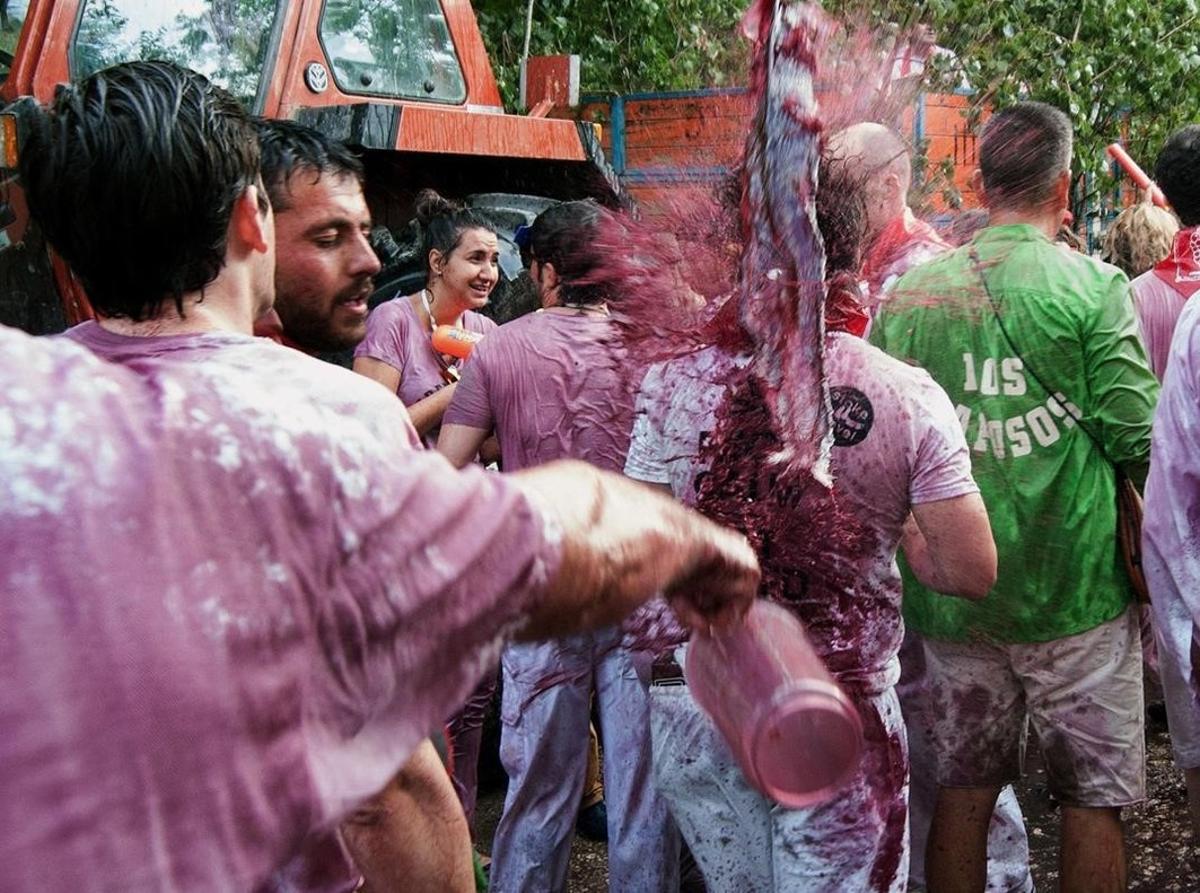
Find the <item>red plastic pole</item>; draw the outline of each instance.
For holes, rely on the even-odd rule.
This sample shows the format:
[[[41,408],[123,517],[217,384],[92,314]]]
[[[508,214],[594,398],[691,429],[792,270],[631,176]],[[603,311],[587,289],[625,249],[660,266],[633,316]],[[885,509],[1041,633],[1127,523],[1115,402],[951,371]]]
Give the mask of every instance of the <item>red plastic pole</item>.
[[[1107,154],[1120,165],[1139,189],[1148,191],[1152,202],[1160,208],[1167,208],[1168,204],[1161,190],[1129,155],[1120,144],[1114,142],[1107,147]]]

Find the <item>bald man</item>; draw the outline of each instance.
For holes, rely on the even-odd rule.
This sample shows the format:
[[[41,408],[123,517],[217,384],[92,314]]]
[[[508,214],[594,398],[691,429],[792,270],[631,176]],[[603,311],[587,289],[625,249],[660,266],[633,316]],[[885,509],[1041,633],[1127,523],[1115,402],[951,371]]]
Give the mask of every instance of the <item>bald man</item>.
[[[867,244],[862,273],[868,288],[868,310],[872,315],[894,282],[912,267],[938,256],[950,247],[931,226],[917,219],[906,202],[911,182],[911,155],[905,141],[892,130],[880,124],[865,122],[843,129],[831,138],[827,151],[829,155],[845,162],[864,179],[867,208]]]
[[[911,184],[911,155],[903,139],[891,129],[876,123],[859,123],[837,133],[830,139],[827,154],[844,162],[863,177],[867,208],[867,249],[861,273],[868,290],[868,312],[873,316],[895,281],[909,270],[938,256],[951,248],[929,225],[917,219],[908,206],[906,197]],[[910,812],[911,855],[909,889],[924,889],[925,851],[937,792],[936,757],[930,738],[931,720],[923,648],[918,634],[908,629],[900,654],[902,676],[897,688],[908,732],[910,753]],[[1024,893],[1034,888],[1028,865],[1028,843],[1023,817],[1012,786],[1005,787],[998,800],[989,830],[987,892]]]

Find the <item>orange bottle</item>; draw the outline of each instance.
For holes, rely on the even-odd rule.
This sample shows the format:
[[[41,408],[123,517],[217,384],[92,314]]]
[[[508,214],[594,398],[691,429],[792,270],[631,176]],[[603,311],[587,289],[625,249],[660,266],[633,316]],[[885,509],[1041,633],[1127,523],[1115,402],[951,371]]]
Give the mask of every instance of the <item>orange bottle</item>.
[[[437,325],[432,334],[432,347],[440,353],[462,359],[466,359],[470,354],[477,343],[484,338],[482,334],[471,332],[455,326],[445,325]]]

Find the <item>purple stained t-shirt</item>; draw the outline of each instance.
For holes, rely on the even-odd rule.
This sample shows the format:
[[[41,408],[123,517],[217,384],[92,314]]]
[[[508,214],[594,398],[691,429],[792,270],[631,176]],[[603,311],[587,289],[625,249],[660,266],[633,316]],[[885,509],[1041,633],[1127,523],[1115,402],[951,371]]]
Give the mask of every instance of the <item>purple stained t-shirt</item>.
[[[409,296],[392,299],[376,307],[368,317],[366,338],[355,349],[355,357],[366,357],[384,362],[401,373],[397,394],[405,406],[411,406],[446,386],[437,357],[432,347],[430,331],[423,325]],[[484,336],[497,328],[495,321],[468,310],[462,317],[463,329]],[[431,448],[435,446],[439,429],[436,425],[425,436],[425,444]]]
[[[1135,278],[1131,284],[1133,299],[1138,322],[1139,334],[1146,349],[1152,370],[1159,382],[1163,382],[1176,324],[1188,299],[1151,270]]]
[[[1170,347],[1166,374],[1154,421],[1149,475],[1146,483],[1143,531],[1144,565],[1161,646],[1167,650],[1183,678],[1192,685],[1193,709],[1200,709],[1200,578],[1200,303],[1193,298],[1184,305]]]
[[[827,499],[781,501],[780,512],[793,512],[794,522],[781,518],[776,529],[791,537],[804,537],[829,519],[808,517],[816,504],[823,511],[841,513],[843,520],[833,520],[833,535],[816,537],[812,550],[800,549],[803,566],[785,568],[795,579],[783,584],[783,600],[804,622],[819,653],[840,681],[871,693],[884,690],[898,680],[898,651],[902,640],[901,579],[895,559],[903,527],[913,505],[977,493],[963,431],[945,392],[923,371],[901,363],[854,336],[836,332],[827,338],[826,369],[830,385],[835,439],[831,462],[835,485]],[[740,379],[749,359],[711,348],[650,369],[642,386],[625,473],[635,479],[666,485],[685,503],[695,506],[706,467],[704,445],[717,426],[732,384]],[[777,558],[764,554],[764,590]],[[779,542],[777,554],[789,554],[790,543]],[[768,499],[785,491],[770,483]],[[838,537],[852,530],[854,537]]]
[[[261,339],[229,334],[126,339],[85,323],[72,338],[122,362],[109,364],[67,339],[34,339],[0,327],[0,652],[0,890],[249,890],[291,859],[306,833],[331,829],[364,798],[381,789],[412,751],[475,687],[559,560],[557,529],[508,479],[471,468],[456,473],[438,454],[418,449],[410,424],[388,395],[364,379]]]
[[[496,432],[504,471],[515,471],[563,458],[583,459],[603,469],[618,472],[623,469],[629,442],[633,397],[620,370],[623,354],[612,340],[614,334],[610,318],[595,313],[542,311],[515,320],[498,329],[477,347],[443,419],[443,424],[456,424]]]

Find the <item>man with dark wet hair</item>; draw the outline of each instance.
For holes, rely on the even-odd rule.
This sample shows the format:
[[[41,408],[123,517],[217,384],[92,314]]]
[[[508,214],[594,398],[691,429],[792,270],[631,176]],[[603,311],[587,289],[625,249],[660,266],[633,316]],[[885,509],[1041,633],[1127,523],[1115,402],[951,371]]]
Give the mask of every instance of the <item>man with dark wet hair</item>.
[[[1142,337],[1157,377],[1162,381],[1176,324],[1185,304],[1200,288],[1200,125],[1189,125],[1175,132],[1163,146],[1155,165],[1155,179],[1183,228],[1174,234],[1170,250],[1152,269],[1139,275],[1133,282],[1134,299]]]
[[[284,342],[314,354],[352,349],[366,336],[367,304],[380,263],[370,243],[371,218],[363,192],[363,163],[347,146],[296,122],[260,119],[255,123],[262,154],[261,172],[275,216],[277,247],[274,312],[278,315]]]
[[[639,395],[626,472],[749,534],[764,564],[760,596],[782,605],[805,624],[815,650],[851,698],[864,724],[863,752],[856,770],[830,800],[800,809],[783,808],[750,784],[712,720],[700,708],[679,668],[685,665],[686,633],[661,635],[650,698],[655,778],[712,893],[752,891],[858,891],[901,893],[908,887],[907,754],[904,723],[894,688],[899,672],[901,589],[895,554],[902,543],[931,587],[967,598],[983,598],[995,577],[995,557],[984,507],[971,476],[967,446],[949,400],[928,375],[888,357],[851,332],[865,318],[858,283],[866,216],[859,177],[840,164],[821,164],[816,212],[826,258],[825,361],[833,413],[832,490],[790,474],[777,458],[780,448],[754,368],[749,340],[725,308],[718,310],[707,346],[650,368]],[[796,742],[796,760],[805,759],[803,742]]]
[[[504,651],[501,756],[510,781],[492,852],[491,885],[499,893],[561,890],[566,884],[571,840],[584,783],[590,705],[595,694],[603,742],[610,890],[634,893],[664,893],[678,886],[678,842],[663,802],[651,784],[647,694],[617,626],[544,643],[512,645]],[[604,287],[587,283],[604,259],[593,245],[603,210],[590,201],[559,203],[539,214],[528,233],[530,276],[537,286],[543,310],[506,324],[477,345],[443,421],[437,448],[459,467],[471,461],[486,438],[495,432],[506,472],[528,468],[563,458],[578,458],[619,473],[628,449],[633,404],[622,375],[623,356],[612,345],[616,330],[608,311]]]
[[[4,580],[0,762],[0,889],[241,890],[296,885],[289,862],[312,833],[327,832],[392,777],[417,746],[474,687],[507,640],[543,638],[610,624],[662,587],[690,623],[721,622],[745,609],[757,583],[756,563],[744,540],[622,479],[577,462],[501,477],[476,469],[455,470],[420,442],[392,396],[362,378],[251,335],[252,322],[272,303],[275,244],[273,218],[259,179],[259,150],[252,123],[231,96],[195,73],[162,61],[116,65],[59,92],[48,110],[27,110],[20,166],[32,214],[89,290],[101,318],[76,328],[74,338],[37,343],[0,331],[7,363],[0,368],[0,580]],[[465,852],[437,890],[474,888]]]
[[[852,176],[862,179],[866,220],[861,277],[867,289],[867,313],[873,313],[885,299],[897,280],[910,270],[947,252],[951,247],[928,224],[916,218],[906,202],[911,182],[911,157],[905,141],[891,129],[878,123],[862,122],[832,135],[825,155],[846,167]],[[903,709],[908,736],[910,764],[909,807],[911,854],[909,884],[919,889],[925,888],[924,859],[937,790],[936,757],[930,735],[931,712],[928,706],[928,683],[920,634],[908,627],[900,653],[901,677],[896,688]],[[1007,893],[1025,893],[1033,888],[1024,818],[1011,785],[1001,791],[989,831],[988,852],[988,880],[990,889]]]
[[[276,221],[275,312],[256,322],[256,332],[311,355],[353,348],[366,336],[366,303],[380,264],[370,244],[371,218],[363,191],[364,168],[359,158],[346,146],[309,127],[290,121],[259,119],[255,122],[261,153],[260,169]],[[463,854],[470,851],[470,835],[447,773],[433,745],[427,740],[383,791],[349,816],[339,832],[353,858],[354,866],[345,858],[337,835],[330,834],[313,843],[290,870],[294,875],[339,874],[354,885],[360,871],[368,889],[385,890],[404,886],[428,886],[452,877]]]
[[[1047,767],[1049,789],[1062,807],[1061,877],[1064,890],[1124,890],[1126,874],[1120,808],[1140,801],[1145,794],[1141,655],[1138,616],[1116,542],[1116,468],[1139,483],[1146,475],[1151,420],[1158,389],[1137,336],[1127,280],[1119,270],[1053,244],[1070,196],[1072,131],[1066,115],[1043,103],[1023,102],[997,112],[983,129],[974,186],[990,213],[989,225],[964,246],[901,277],[872,330],[871,340],[895,356],[924,367],[949,392],[972,449],[973,470],[991,517],[1000,559],[997,585],[979,605],[947,601],[908,577],[905,589],[905,619],[924,639],[940,785],[926,858],[926,882],[933,891],[981,890],[985,885],[988,826],[998,793],[1021,775],[1027,720],[1033,722]]]
[[[1150,480],[1147,484],[1145,514],[1146,571],[1159,637],[1159,665],[1175,762],[1184,772],[1195,840],[1200,841],[1200,719],[1196,682],[1200,653],[1196,648],[1196,580],[1198,576],[1195,524],[1179,521],[1196,517],[1194,432],[1198,423],[1194,372],[1198,355],[1195,336],[1180,338],[1178,348],[1172,348],[1178,326],[1194,333],[1195,308],[1190,301],[1200,288],[1200,125],[1193,124],[1174,132],[1163,147],[1155,164],[1155,179],[1182,225],[1167,257],[1132,283],[1141,332],[1155,373],[1164,384],[1161,405],[1155,423]]]

